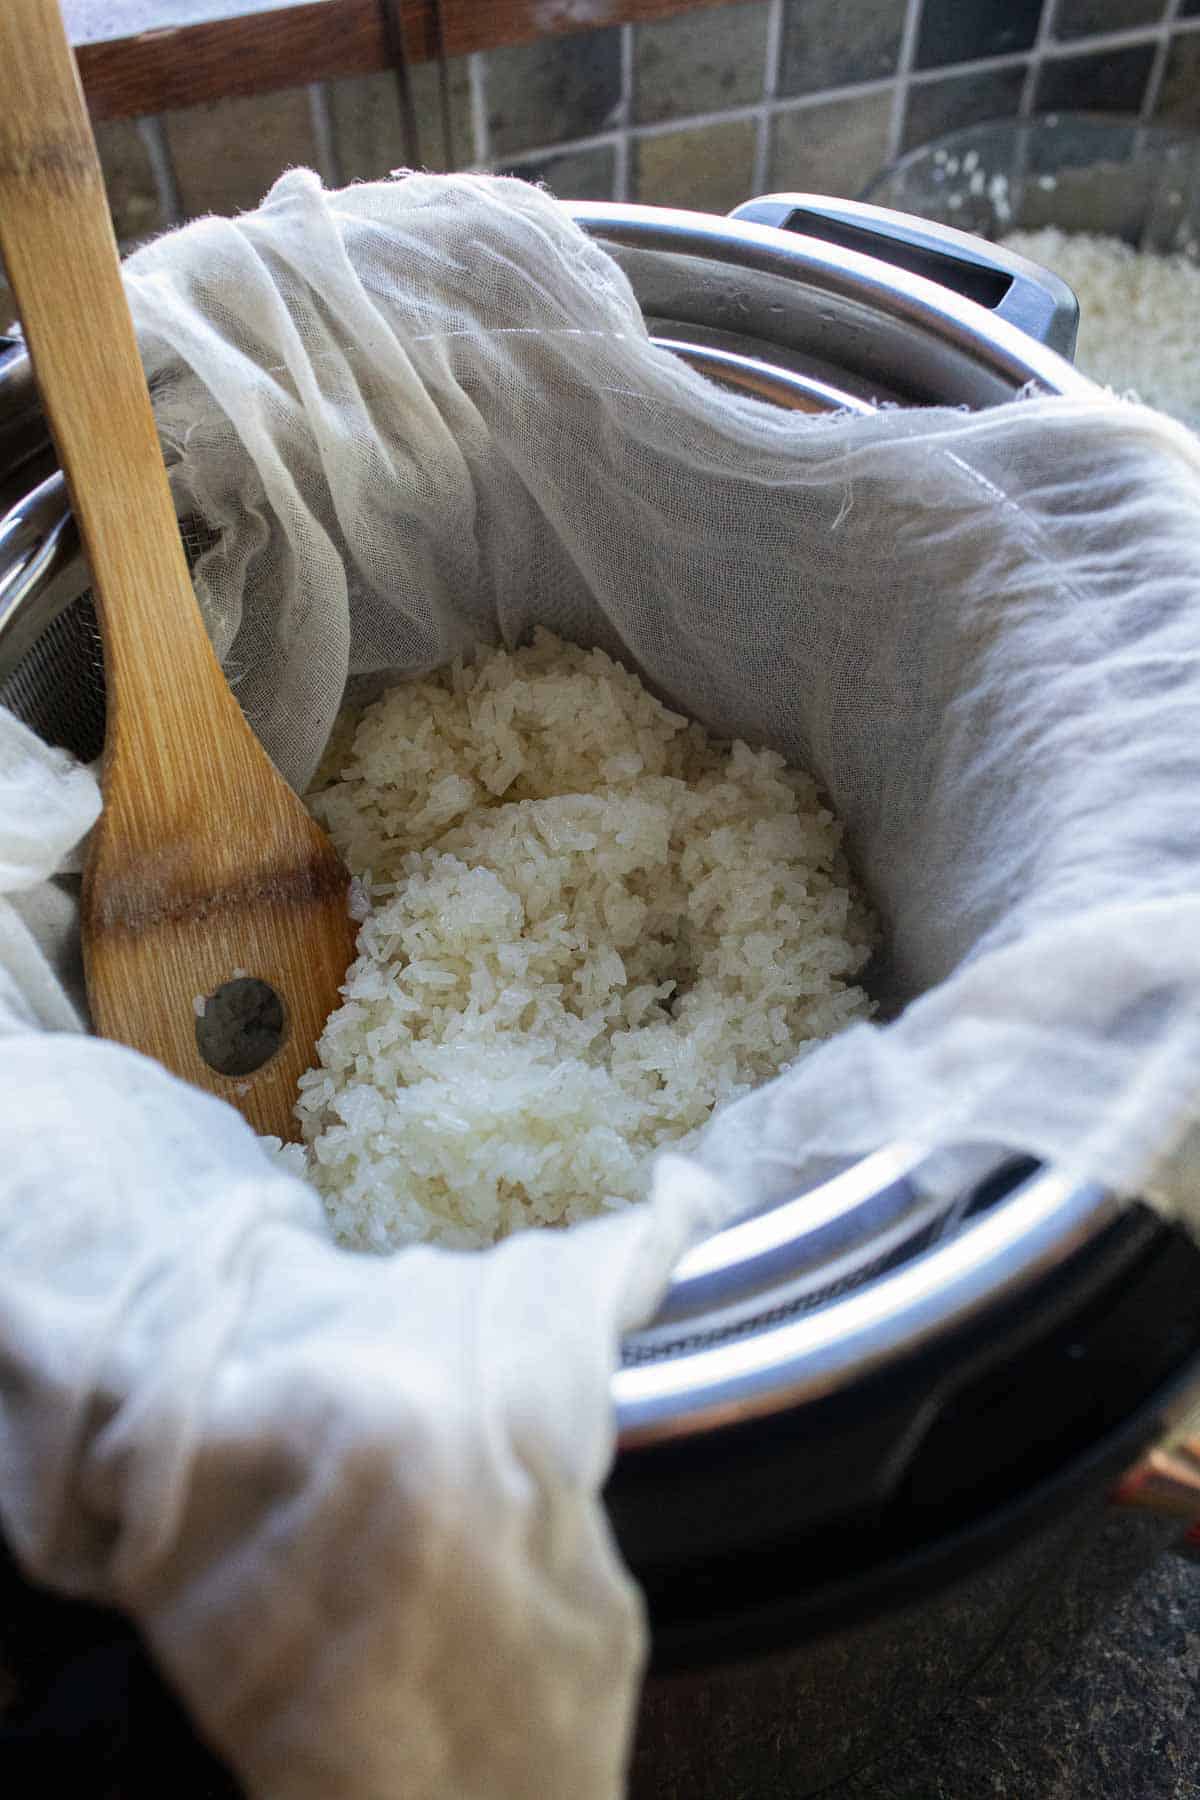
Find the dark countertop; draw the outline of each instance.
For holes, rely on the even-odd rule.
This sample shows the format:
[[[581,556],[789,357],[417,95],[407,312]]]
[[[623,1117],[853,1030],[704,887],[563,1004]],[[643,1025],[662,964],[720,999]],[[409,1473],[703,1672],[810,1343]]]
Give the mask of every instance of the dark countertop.
[[[1101,1495],[940,1589],[914,1584],[910,1605],[864,1613],[858,1622],[765,1659],[660,1678],[647,1686],[630,1800],[1049,1800],[1200,1800],[1200,1564],[1181,1555],[1175,1522],[1107,1507]]]
[[[979,1699],[957,1704],[932,1725],[889,1754],[886,1767],[826,1790],[829,1800],[1196,1800],[1200,1795],[1200,1564],[1170,1553],[1140,1579],[1100,1628],[1087,1637],[1071,1664],[1052,1673],[1021,1700],[999,1708]]]
[[[1032,1674],[1032,1684],[999,1685],[956,1701],[855,1777],[817,1788],[794,1777],[803,1749],[777,1714],[716,1788],[723,1800],[795,1800],[801,1793],[825,1800],[1200,1800],[1200,1565],[1171,1552],[1149,1567],[1062,1664],[1022,1645],[1020,1629],[1009,1634],[1010,1664]],[[163,1691],[127,1635],[115,1639],[105,1616],[61,1601],[50,1604],[70,1625],[75,1655],[65,1671],[52,1646],[39,1685],[45,1692],[35,1730],[3,1728],[17,1691],[6,1678],[5,1637],[21,1663],[35,1663],[46,1602],[30,1602],[0,1561],[0,1616],[0,1790],[22,1796],[62,1780],[68,1791],[84,1786],[98,1800],[157,1800],[167,1765],[178,1800],[237,1800],[234,1784],[193,1743],[175,1704]],[[677,1761],[634,1789],[637,1800],[692,1800],[710,1785]],[[690,1738],[698,1715],[683,1727]]]

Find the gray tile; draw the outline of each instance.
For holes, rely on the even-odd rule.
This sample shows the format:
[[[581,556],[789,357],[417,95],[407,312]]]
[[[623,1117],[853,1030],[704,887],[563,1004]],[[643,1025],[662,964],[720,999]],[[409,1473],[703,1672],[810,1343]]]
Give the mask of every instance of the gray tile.
[[[587,150],[571,151],[531,163],[507,165],[498,172],[545,185],[558,197],[565,200],[612,200],[614,191],[615,153],[611,146],[601,146]]]
[[[852,198],[859,194],[886,162],[892,99],[890,87],[872,94],[831,101],[776,114],[772,121],[769,185],[772,191],[797,190]]]
[[[155,184],[149,155],[136,123],[130,119],[97,122],[95,131],[115,233],[122,244],[131,244],[152,235],[166,226]]]
[[[896,71],[905,9],[897,0],[785,0],[780,90],[784,95],[807,93],[889,77]]]
[[[451,144],[444,143],[439,65],[431,61],[415,65],[410,74],[417,127],[425,166],[438,169],[453,169],[469,166],[475,162],[469,57],[447,58],[446,76],[449,98]]]
[[[547,38],[533,45],[492,51],[486,57],[486,86],[492,155],[500,158],[522,149],[593,135],[614,122],[621,95],[620,31],[615,27],[599,31]]]
[[[1167,0],[1058,0],[1053,20],[1053,35],[1059,40],[1128,29],[1161,21]]]
[[[338,157],[344,181],[381,178],[407,162],[397,82],[393,74],[382,74],[333,81],[329,88]],[[449,157],[444,146],[437,65],[429,62],[413,66],[411,77],[420,166],[437,170],[467,166],[474,161],[468,59],[456,58],[448,63],[452,138]]]
[[[708,126],[655,134],[636,141],[634,160],[637,199],[642,202],[720,213],[728,212],[751,196],[756,144],[756,123],[749,119],[735,119]]]
[[[1081,110],[1135,113],[1140,109],[1154,56],[1154,45],[1147,44],[1052,59],[1044,63],[1039,73],[1034,100],[1035,110],[1040,112]]]
[[[1200,129],[1200,34],[1190,32],[1175,36],[1170,47],[1155,111],[1156,121]]]
[[[756,0],[754,4],[725,6],[636,27],[634,116],[638,122],[647,123],[718,111],[760,99],[764,86],[768,6]]]
[[[930,68],[1029,49],[1035,41],[1044,0],[924,0],[917,44],[916,64],[920,68]]]
[[[295,89],[249,98],[229,99],[164,115],[164,125],[175,166],[182,204],[187,217],[213,212],[228,213],[256,208],[276,178],[287,168],[298,164],[316,168],[318,159],[307,90]]]
[[[902,139],[904,149],[933,141],[947,133],[980,122],[1014,116],[1018,112],[1027,66],[1023,64],[912,83],[909,89]]]

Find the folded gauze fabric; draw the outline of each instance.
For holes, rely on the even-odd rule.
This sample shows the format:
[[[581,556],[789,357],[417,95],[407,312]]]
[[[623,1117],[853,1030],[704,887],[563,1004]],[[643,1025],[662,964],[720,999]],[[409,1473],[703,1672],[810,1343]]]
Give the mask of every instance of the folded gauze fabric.
[[[645,1312],[697,1214],[697,1180],[665,1162],[652,1206],[564,1234],[522,1234],[485,1257],[419,1249],[391,1259],[358,1258],[329,1243],[316,1195],[276,1168],[240,1116],[131,1052],[69,1029],[68,1004],[38,941],[58,928],[52,908],[30,925],[13,900],[43,881],[96,817],[100,799],[93,777],[0,712],[0,946],[0,1081],[11,1096],[0,1190],[0,1511],[7,1540],[27,1570],[61,1588],[129,1609],[206,1732],[257,1794],[277,1796],[595,1796],[619,1793],[645,1644],[640,1598],[616,1555],[597,1494],[613,1453],[608,1384],[621,1328]]]
[[[609,1385],[622,1332],[649,1316],[680,1250],[720,1218],[797,1188],[818,1159],[850,1155],[897,1135],[943,1145],[1006,1143],[1185,1213],[1196,1192],[1188,1146],[1200,1090],[1200,445],[1181,427],[1121,401],[1027,398],[976,416],[936,408],[819,420],[718,391],[650,342],[626,276],[550,197],[515,182],[417,176],[327,195],[312,174],[292,172],[254,215],[201,221],[135,256],[127,279],[178,503],[218,534],[195,572],[212,637],[258,734],[298,788],[309,780],[348,682],[425,672],[482,642],[519,642],[537,623],[618,656],[714,733],[770,744],[823,782],[884,925],[898,1019],[856,1027],[717,1120],[697,1156],[661,1156],[647,1203],[565,1232],[524,1233],[487,1252],[353,1256],[332,1244],[315,1194],[280,1168],[236,1114],[125,1049],[90,1038],[69,996],[74,931],[69,888],[50,879],[73,860],[101,802],[93,776],[0,712],[0,1089],[6,1096],[0,1223],[0,1524],[24,1569],[57,1588],[128,1609],[202,1729],[254,1794],[270,1800],[607,1799],[621,1792],[647,1639],[640,1599],[615,1550],[599,1495],[614,1449]]]

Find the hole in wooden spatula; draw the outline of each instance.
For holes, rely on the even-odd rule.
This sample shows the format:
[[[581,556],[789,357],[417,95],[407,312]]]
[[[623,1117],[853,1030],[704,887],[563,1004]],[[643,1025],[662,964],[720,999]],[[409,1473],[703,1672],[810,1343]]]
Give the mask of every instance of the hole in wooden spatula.
[[[285,1011],[279,994],[267,983],[251,976],[235,976],[197,1004],[196,1040],[201,1055],[210,1068],[226,1076],[244,1076],[258,1069],[276,1053],[285,1035]]]

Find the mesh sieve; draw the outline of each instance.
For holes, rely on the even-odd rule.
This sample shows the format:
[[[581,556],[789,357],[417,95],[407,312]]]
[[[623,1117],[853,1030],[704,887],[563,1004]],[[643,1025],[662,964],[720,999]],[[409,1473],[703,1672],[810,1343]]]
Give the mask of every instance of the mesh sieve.
[[[697,1283],[686,1260],[657,1319],[621,1346],[625,1366],[641,1366],[731,1343],[827,1306],[948,1240],[963,1222],[1016,1191],[1032,1167],[996,1153],[984,1178],[941,1202],[930,1198],[919,1180],[920,1153],[909,1149],[883,1178],[851,1185],[830,1216],[813,1223],[800,1218],[770,1257],[735,1254]],[[76,550],[65,563],[28,582],[20,596],[25,652],[6,670],[0,638],[0,701],[42,737],[86,761],[96,761],[104,746],[104,651],[85,561]],[[863,404],[815,380],[723,347],[657,338],[720,384],[753,392],[791,409],[821,410],[834,404],[866,410]],[[180,520],[180,534],[190,568],[217,539],[202,519],[191,515]]]
[[[105,692],[102,645],[91,588],[86,586],[56,613],[12,669],[0,682],[0,702],[49,743],[66,749],[86,763],[96,761],[103,748],[105,725]],[[181,521],[181,535],[189,567],[217,540],[201,519],[191,518]],[[77,579],[86,580],[86,571],[80,565]]]
[[[15,577],[0,565],[0,704],[5,705],[49,743],[68,749],[88,764],[98,758],[103,748],[105,718],[102,645],[92,596],[82,564],[75,560],[57,575],[53,590],[39,579],[28,581],[24,593],[9,599],[5,585]],[[816,412],[831,409],[871,410],[863,400],[808,372],[782,368],[747,353],[731,333],[694,332],[690,342],[688,327],[678,327],[679,337],[657,336],[654,340],[725,388],[757,395],[787,409]],[[180,532],[189,568],[218,540],[203,519],[191,514],[180,520]],[[3,630],[10,613],[18,609],[23,618],[32,617],[37,636],[15,663],[5,653]],[[39,614],[46,622],[38,629]]]
[[[955,1236],[964,1222],[1019,1192],[1029,1172],[998,1151],[974,1165],[978,1179],[965,1178],[948,1198],[921,1181],[922,1154],[906,1146],[882,1172],[875,1157],[844,1169],[847,1188],[838,1176],[802,1197],[804,1203],[773,1208],[770,1220],[780,1222],[751,1245],[737,1225],[710,1241],[703,1256],[685,1258],[656,1322],[625,1341],[624,1360],[630,1372],[727,1345],[820,1310],[908,1265]],[[715,265],[717,325],[707,289],[697,301],[693,271],[682,289],[655,236],[653,264],[640,275],[666,284],[643,298],[647,320],[654,319],[653,339],[724,386],[742,389],[788,408],[874,410],[851,367],[774,341],[770,330],[807,329],[800,297],[783,307],[778,276],[738,267],[737,334],[730,330],[722,263]],[[61,570],[57,573],[55,615],[15,667],[7,671],[0,641],[0,699],[43,734],[90,759],[100,752],[103,733],[103,674],[94,614],[81,562],[70,594]],[[192,565],[212,538],[197,521],[184,519],[180,530]],[[868,392],[884,399],[893,391],[873,365]],[[915,340],[907,324],[903,331],[904,368],[911,367]],[[762,318],[753,310],[756,280],[772,287],[762,295]],[[936,386],[953,391],[950,373],[938,363]],[[964,390],[975,405],[995,396]],[[676,229],[655,222],[655,234]]]
[[[640,1365],[739,1340],[758,1331],[813,1312],[870,1283],[951,1237],[960,1225],[1007,1196],[1034,1171],[1027,1160],[1006,1159],[999,1169],[948,1202],[930,1202],[920,1191],[918,1170],[906,1171],[896,1182],[869,1194],[867,1205],[857,1195],[839,1215],[840,1234],[832,1247],[819,1229],[797,1236],[790,1241],[784,1267],[773,1267],[765,1282],[735,1260],[695,1305],[669,1300],[658,1322],[626,1339],[621,1356],[626,1367]],[[85,587],[47,626],[0,687],[0,700],[43,738],[90,762],[100,755],[104,740],[105,692],[101,641],[91,589]],[[195,518],[181,521],[181,535],[190,566],[216,539],[203,523]],[[687,1285],[686,1274],[675,1290],[678,1295]]]

